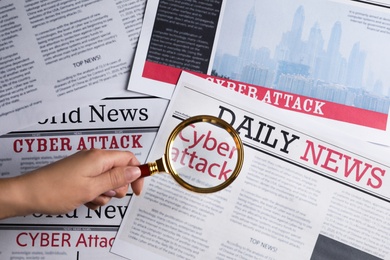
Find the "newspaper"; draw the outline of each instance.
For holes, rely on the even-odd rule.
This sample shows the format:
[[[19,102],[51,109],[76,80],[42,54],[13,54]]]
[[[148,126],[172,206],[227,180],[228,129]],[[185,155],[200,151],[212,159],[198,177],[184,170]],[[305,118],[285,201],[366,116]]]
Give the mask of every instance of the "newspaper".
[[[89,148],[131,150],[141,162],[145,161],[160,124],[167,105],[167,100],[152,97],[136,96],[130,93],[126,96],[108,98],[85,107],[77,108],[64,112],[59,115],[47,118],[35,125],[17,132],[12,132],[0,137],[0,146],[2,150],[0,157],[0,174],[1,178],[19,175],[65,157],[76,152],[81,149]],[[120,223],[126,211],[132,192],[130,187],[127,197],[120,199],[112,199],[110,203],[95,210],[91,210],[84,206],[66,214],[60,215],[49,215],[35,214],[27,216],[11,218],[0,221],[0,259],[43,259],[50,260],[65,259],[121,259],[109,252]]]
[[[136,0],[106,1],[98,0],[40,1],[36,0],[24,1],[2,0],[0,6],[0,134],[22,129],[54,114],[69,110],[82,104],[86,105],[124,90],[128,79],[130,68],[142,23],[145,4],[146,0]]]
[[[221,89],[199,77],[184,72],[179,80],[147,161],[154,161],[162,156],[167,138],[174,126],[187,117],[205,114],[220,117],[230,124],[239,132],[244,144],[244,166],[239,176],[227,189],[211,194],[199,194],[191,192],[179,186],[169,174],[159,174],[148,178],[142,195],[131,200],[130,204],[112,247],[112,252],[130,259],[333,259],[390,259],[389,241],[390,185],[388,150],[353,138],[308,118],[303,117],[297,122],[290,116],[293,112],[281,110],[225,89]]]
[[[388,32],[390,11],[378,2],[340,0],[336,1],[326,0],[312,1],[308,0],[246,1],[234,0],[228,1],[216,0],[204,2],[161,0],[150,0],[147,4],[143,26],[133,68],[128,86],[130,90],[170,99],[181,70],[199,74],[220,85],[278,107],[307,115],[327,124],[331,124],[359,137],[373,142],[390,144],[388,115],[390,102],[388,85],[390,81],[386,68],[389,67],[390,53],[386,47],[390,39]]]

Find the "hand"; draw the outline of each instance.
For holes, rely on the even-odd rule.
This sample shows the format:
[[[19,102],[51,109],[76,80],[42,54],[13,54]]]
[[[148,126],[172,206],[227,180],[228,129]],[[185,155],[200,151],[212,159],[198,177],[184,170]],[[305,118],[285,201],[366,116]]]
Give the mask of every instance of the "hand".
[[[4,179],[0,179],[0,219],[5,217],[25,215],[34,213],[51,214],[62,214],[67,213],[84,204],[90,208],[94,209],[109,202],[112,197],[116,197],[120,198],[126,195],[130,183],[135,194],[139,195],[143,186],[143,179],[137,179],[140,177],[139,162],[131,152],[125,151],[101,150],[83,150],[66,158],[27,174],[12,178]]]

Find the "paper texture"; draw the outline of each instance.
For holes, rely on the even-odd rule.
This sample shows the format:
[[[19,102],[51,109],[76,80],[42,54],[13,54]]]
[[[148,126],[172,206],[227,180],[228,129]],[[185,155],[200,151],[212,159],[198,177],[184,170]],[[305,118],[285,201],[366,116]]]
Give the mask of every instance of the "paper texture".
[[[50,117],[33,126],[18,132],[12,132],[6,135],[0,136],[0,146],[2,150],[0,157],[0,176],[4,178],[18,175],[35,169],[86,148],[131,150],[141,162],[145,161],[160,124],[167,105],[167,100],[150,97],[137,97],[128,94],[106,99],[82,108],[77,108],[64,112],[57,116]],[[50,260],[65,259],[122,259],[109,252],[118,228],[127,208],[128,203],[133,191],[129,190],[128,197],[121,199],[112,199],[110,203],[96,210],[90,210],[83,206],[71,212],[61,215],[48,215],[36,214],[28,216],[12,218],[0,221],[0,259],[45,259]]]
[[[211,194],[197,194],[186,190],[177,184],[169,174],[156,175],[148,178],[141,197],[132,199],[111,251],[130,259],[341,259],[390,259],[388,214],[389,215],[390,188],[388,150],[352,138],[307,118],[298,122],[289,116],[292,112],[280,110],[226,89],[216,88],[214,84],[189,74],[183,73],[176,88],[147,161],[152,161],[163,156],[164,142],[175,125],[185,118],[200,114],[214,115],[227,121],[239,132],[244,144],[244,166],[238,178],[225,190]]]
[[[381,143],[389,139],[388,128],[389,95],[387,66],[390,55],[385,44],[390,38],[387,32],[389,10],[378,5],[363,4],[365,1],[296,0],[287,2],[282,0],[270,2],[261,0],[244,2],[238,0],[228,1],[210,1],[204,4],[194,4],[190,1],[178,2],[168,0],[153,0],[148,2],[143,26],[128,89],[139,92],[166,98],[170,98],[181,71],[185,70],[199,74],[220,85],[281,108],[314,117],[318,120],[337,127],[366,140]]]
[[[103,1],[99,0],[75,1],[22,1],[2,0],[0,6],[0,134],[21,129],[54,114],[62,112],[84,104],[86,105],[119,92],[125,89],[142,22],[145,0]]]

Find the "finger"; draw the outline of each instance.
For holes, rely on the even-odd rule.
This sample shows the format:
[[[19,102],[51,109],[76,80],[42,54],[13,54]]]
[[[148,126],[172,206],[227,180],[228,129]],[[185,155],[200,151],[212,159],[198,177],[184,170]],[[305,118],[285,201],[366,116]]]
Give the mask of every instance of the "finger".
[[[96,188],[100,191],[99,194],[106,192],[110,190],[114,190],[126,185],[134,181],[140,177],[141,173],[140,168],[133,166],[129,166],[125,167],[119,167],[113,168],[105,172],[100,175],[95,177],[94,181],[98,187]]]
[[[120,187],[114,190],[110,190],[102,194],[102,195],[110,197],[122,198],[123,197],[127,194],[128,190],[128,185],[127,185]]]
[[[99,206],[94,204],[90,202],[83,204],[88,208],[92,210],[95,210],[99,208]]]
[[[140,178],[135,181],[131,183],[132,191],[133,189],[134,194],[139,195],[141,194],[144,182],[144,178]]]
[[[104,155],[103,156],[104,160],[103,161],[105,164],[106,168],[104,168],[102,172],[103,172],[112,168],[122,166],[127,166],[138,165],[140,164],[138,160],[133,153],[129,151],[111,150],[103,150],[104,151],[108,151],[110,156]]]
[[[133,156],[130,160],[128,165],[131,166],[139,166],[140,164],[140,163],[137,158],[137,156],[136,158],[133,154]]]
[[[111,199],[111,197],[103,196],[105,195],[101,195],[97,197],[88,203],[91,203],[97,206],[103,206],[107,204]]]
[[[102,194],[103,195],[109,197],[115,197],[117,194],[116,190],[110,190]]]
[[[120,187],[116,189],[115,188],[116,195],[113,197],[119,198],[123,198],[128,192],[129,185],[125,185],[125,186]]]
[[[81,156],[85,156],[87,162],[93,162],[94,166],[98,167],[96,171],[92,171],[92,173],[97,175],[104,172],[116,167],[123,167],[129,165],[138,163],[138,161],[135,157],[134,154],[128,151],[110,150],[105,150],[93,149],[83,152],[79,152]]]

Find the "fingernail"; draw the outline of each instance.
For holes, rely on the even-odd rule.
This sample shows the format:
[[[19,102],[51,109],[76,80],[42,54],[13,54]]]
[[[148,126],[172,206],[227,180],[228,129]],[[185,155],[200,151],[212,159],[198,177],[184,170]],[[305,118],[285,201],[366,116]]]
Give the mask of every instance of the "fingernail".
[[[108,191],[102,194],[109,197],[114,197],[116,195],[116,191],[112,190]]]
[[[129,183],[134,181],[141,176],[141,172],[140,168],[139,168],[135,166],[132,166],[125,168],[124,174],[125,174],[126,181]]]

